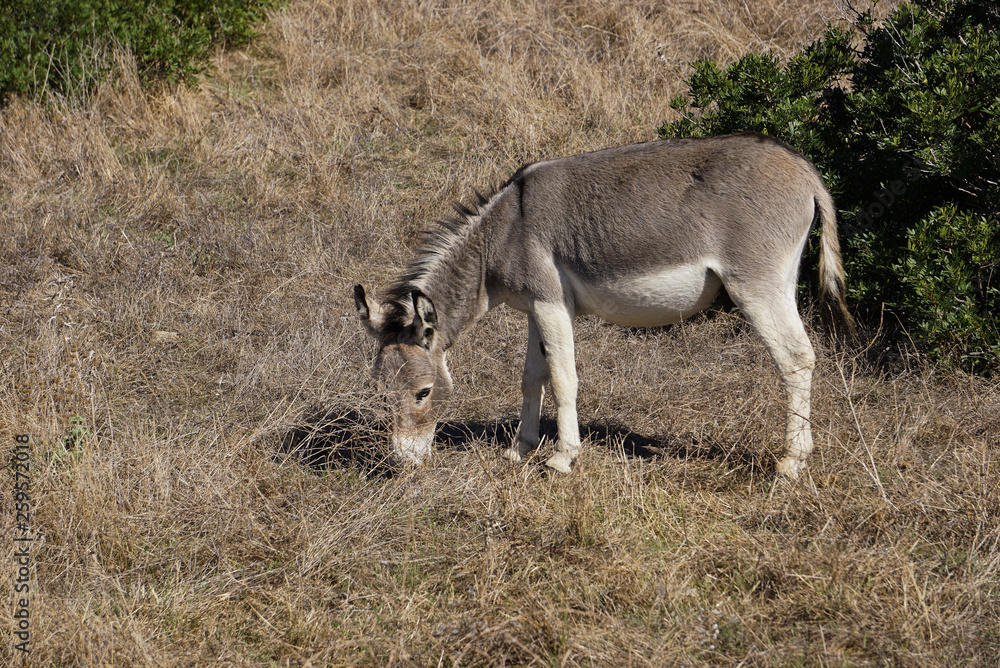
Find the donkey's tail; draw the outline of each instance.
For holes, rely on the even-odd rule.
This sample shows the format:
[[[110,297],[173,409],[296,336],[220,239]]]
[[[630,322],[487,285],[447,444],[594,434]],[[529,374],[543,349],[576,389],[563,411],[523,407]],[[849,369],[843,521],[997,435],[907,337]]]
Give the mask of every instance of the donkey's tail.
[[[815,198],[821,234],[819,265],[819,298],[822,318],[825,328],[830,335],[843,340],[849,341],[855,339],[856,331],[854,320],[847,308],[845,300],[846,288],[837,229],[835,208],[830,194],[822,187]]]

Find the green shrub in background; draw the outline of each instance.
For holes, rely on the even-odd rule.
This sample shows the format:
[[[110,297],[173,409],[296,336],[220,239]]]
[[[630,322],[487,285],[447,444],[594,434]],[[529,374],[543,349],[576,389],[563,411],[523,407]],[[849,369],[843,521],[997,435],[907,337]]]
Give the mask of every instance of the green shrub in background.
[[[857,16],[853,33],[834,28],[783,65],[774,55],[749,55],[722,70],[709,61],[696,62],[688,96],[673,101],[684,117],[659,129],[661,136],[699,136],[745,131],[763,132],[785,140],[814,161],[837,202],[850,301],[871,331],[880,326],[887,337],[908,338],[935,359],[949,360],[976,371],[1000,370],[1000,159],[1000,8],[996,2],[977,0],[917,0],[899,7],[884,23],[875,26],[869,12]]]
[[[254,34],[254,26],[265,18],[267,10],[282,4],[282,0],[4,0],[0,5],[0,104],[13,94],[24,94],[37,98],[49,90],[65,95],[88,90],[111,70],[114,45],[124,46],[134,54],[142,80],[146,83],[160,79],[190,83],[206,68],[211,49],[217,45],[238,45],[246,43]]]

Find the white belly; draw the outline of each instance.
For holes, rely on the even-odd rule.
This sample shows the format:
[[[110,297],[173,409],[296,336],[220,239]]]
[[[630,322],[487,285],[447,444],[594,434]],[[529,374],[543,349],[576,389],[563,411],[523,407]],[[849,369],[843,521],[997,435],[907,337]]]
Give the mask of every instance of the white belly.
[[[641,327],[659,326],[674,323],[706,308],[714,301],[722,286],[721,279],[703,263],[671,267],[648,274],[624,277],[598,283],[585,281],[571,272],[565,272],[573,289],[577,315],[593,314],[618,325]]]

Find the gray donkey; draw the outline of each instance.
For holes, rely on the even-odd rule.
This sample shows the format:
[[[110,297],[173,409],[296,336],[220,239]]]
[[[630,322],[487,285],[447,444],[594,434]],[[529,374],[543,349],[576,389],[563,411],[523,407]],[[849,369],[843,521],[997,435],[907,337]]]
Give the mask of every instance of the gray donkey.
[[[437,417],[435,407],[453,389],[445,352],[490,309],[504,303],[528,315],[528,344],[522,379],[523,403],[515,442],[504,454],[516,462],[538,446],[540,413],[546,381],[550,382],[557,407],[558,442],[547,466],[567,473],[580,452],[573,328],[574,316],[592,314],[619,325],[645,327],[671,324],[708,307],[724,287],[768,349],[787,389],[786,451],[776,470],[795,479],[813,447],[809,420],[811,383],[815,355],[795,305],[800,260],[811,225],[817,218],[821,229],[820,278],[822,304],[849,331],[854,327],[844,303],[844,281],[832,199],[810,161],[778,140],[757,133],[710,138],[664,140],[612,148],[523,166],[492,197],[479,196],[473,209],[459,207],[459,216],[429,232],[425,244],[380,304],[373,303],[359,284],[353,294],[362,325],[379,343],[373,374],[393,414],[392,444],[394,455],[418,464],[431,452]]]

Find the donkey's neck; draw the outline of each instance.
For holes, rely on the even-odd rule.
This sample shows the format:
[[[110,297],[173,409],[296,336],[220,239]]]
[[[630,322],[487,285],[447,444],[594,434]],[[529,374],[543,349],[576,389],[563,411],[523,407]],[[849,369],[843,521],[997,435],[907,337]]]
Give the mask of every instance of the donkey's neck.
[[[488,265],[492,260],[491,242],[495,239],[499,211],[501,224],[506,222],[503,211],[509,208],[502,205],[506,192],[519,172],[490,198],[477,193],[477,200],[471,209],[458,204],[459,217],[444,221],[437,227],[427,231],[423,246],[410,263],[403,275],[389,291],[388,302],[396,305],[395,313],[405,315],[412,290],[419,290],[431,300],[438,317],[438,333],[441,345],[446,349],[455,343],[464,331],[473,326],[490,309],[503,301],[504,296],[491,281],[487,281]]]
[[[463,240],[461,247],[450,249],[429,266],[427,272],[413,281],[413,285],[424,293],[434,305],[438,318],[438,334],[441,338],[441,344],[446,350],[456,342],[463,332],[472,327],[489,309],[491,305],[486,283],[486,256],[485,239],[478,235]]]

